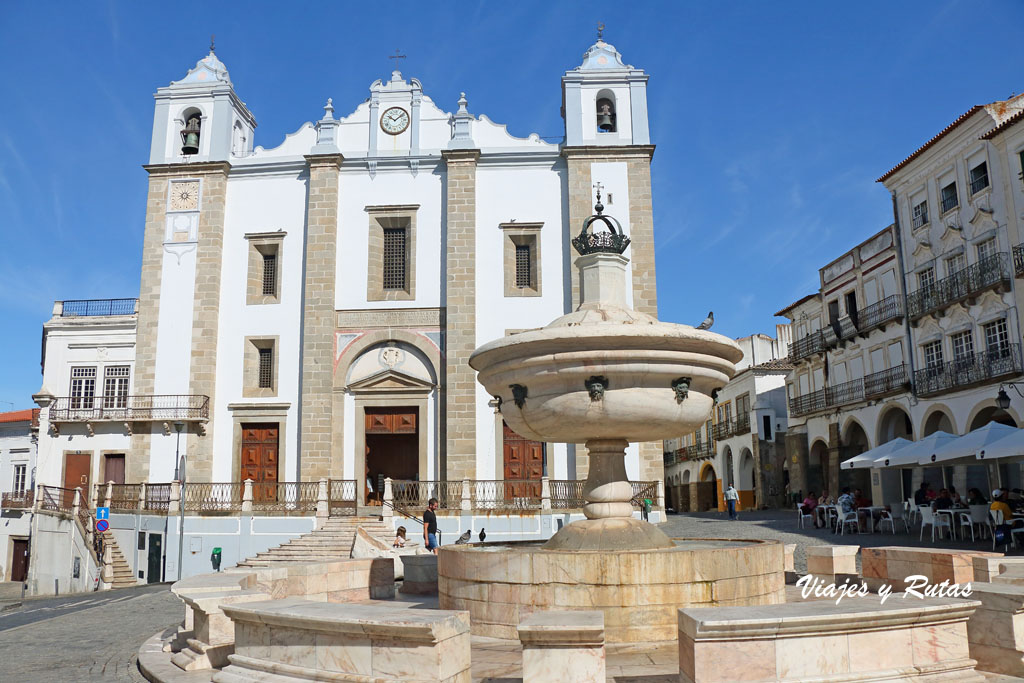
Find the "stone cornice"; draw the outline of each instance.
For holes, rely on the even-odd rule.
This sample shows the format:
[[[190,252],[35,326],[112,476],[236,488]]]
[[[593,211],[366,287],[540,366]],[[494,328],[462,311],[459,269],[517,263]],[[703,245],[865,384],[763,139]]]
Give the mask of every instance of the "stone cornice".
[[[479,159],[482,152],[478,149],[457,149],[455,150],[442,150],[441,155],[447,164],[456,163],[476,163]]]
[[[219,173],[227,175],[231,167],[230,163],[226,161],[208,161],[204,162],[165,164],[147,164],[142,167],[152,176],[176,176]]]
[[[343,155],[339,153],[335,154],[316,154],[304,155],[304,159],[306,160],[310,167],[333,166],[339,170],[344,159]]]
[[[639,158],[652,159],[655,149],[655,145],[595,146],[589,145],[585,146],[566,146],[562,148],[562,156],[567,158],[612,158],[616,159]]]

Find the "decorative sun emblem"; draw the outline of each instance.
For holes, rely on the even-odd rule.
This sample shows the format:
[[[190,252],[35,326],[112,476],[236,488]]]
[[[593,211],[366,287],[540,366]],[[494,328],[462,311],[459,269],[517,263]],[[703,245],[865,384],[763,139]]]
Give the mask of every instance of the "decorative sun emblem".
[[[188,202],[191,197],[191,193],[187,190],[181,190],[178,195],[179,201],[185,203],[183,202]]]
[[[172,211],[194,210],[198,208],[198,203],[199,185],[198,181],[188,181],[186,182],[178,182],[173,184],[170,193],[170,207]]]

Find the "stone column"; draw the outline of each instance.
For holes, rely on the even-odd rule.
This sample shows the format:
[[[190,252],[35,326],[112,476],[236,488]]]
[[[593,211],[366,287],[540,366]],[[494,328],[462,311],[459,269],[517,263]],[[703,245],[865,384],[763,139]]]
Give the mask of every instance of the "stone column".
[[[840,493],[839,486],[839,465],[841,458],[841,451],[842,447],[840,431],[840,426],[837,422],[829,423],[829,441],[827,471],[823,472],[823,481],[827,482],[829,491],[833,492],[837,499]]]
[[[475,374],[467,361],[477,345],[475,320],[476,316],[476,192],[476,168],[480,153],[478,149],[458,149],[441,152],[447,166],[446,191],[446,324],[446,347],[444,396],[446,417],[443,421],[445,450],[441,457],[441,471],[445,479],[454,480],[476,478],[476,389]]]
[[[808,491],[808,448],[806,428],[802,430],[790,430],[786,432],[785,439],[786,446],[785,450],[790,468],[790,492],[801,492],[805,495]],[[790,505],[788,500],[785,505]]]
[[[253,480],[247,478],[243,483],[243,488],[241,510],[242,513],[252,514],[253,510]]]
[[[318,493],[315,524],[317,529],[321,528],[325,520],[329,518],[330,514],[329,499],[329,480],[324,477],[320,477],[318,484]]]
[[[335,320],[335,294],[339,185],[339,170],[343,157],[339,154],[306,155],[310,170],[308,197],[302,334],[300,431],[299,456],[300,480],[311,481],[331,476],[332,400]]]

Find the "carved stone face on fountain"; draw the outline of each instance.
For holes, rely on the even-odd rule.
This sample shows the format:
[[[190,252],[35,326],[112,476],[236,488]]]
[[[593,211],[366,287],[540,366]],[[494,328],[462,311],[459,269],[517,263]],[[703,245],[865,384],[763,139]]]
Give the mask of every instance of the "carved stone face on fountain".
[[[511,428],[524,437],[547,442],[587,443],[591,465],[584,491],[586,520],[566,525],[545,547],[613,550],[618,547],[640,548],[669,547],[673,543],[655,526],[632,519],[632,489],[625,475],[624,450],[628,442],[661,440],[689,432],[706,420],[713,406],[712,393],[728,383],[743,352],[728,337],[682,325],[666,323],[629,308],[626,297],[628,260],[622,254],[630,242],[614,219],[603,215],[599,193],[596,211],[572,243],[578,252],[582,301],[577,310],[559,318],[543,328],[505,337],[479,347],[470,358],[470,365],[479,372],[478,381],[500,401],[500,411]],[[605,225],[607,232],[593,232],[594,225]]]

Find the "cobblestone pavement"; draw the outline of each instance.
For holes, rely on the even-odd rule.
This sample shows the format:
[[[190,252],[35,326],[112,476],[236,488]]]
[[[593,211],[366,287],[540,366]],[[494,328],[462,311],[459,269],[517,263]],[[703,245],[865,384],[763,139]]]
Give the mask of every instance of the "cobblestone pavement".
[[[25,601],[23,607],[0,613],[0,651],[8,656],[0,657],[0,681],[82,683],[97,681],[144,681],[136,666],[137,652],[142,643],[155,633],[180,623],[183,614],[181,602],[171,594],[167,586],[149,586],[51,599],[40,598]]]
[[[730,521],[725,512],[669,514],[667,522],[659,526],[665,533],[674,538],[705,538],[772,539],[797,545],[794,555],[795,570],[802,574],[806,569],[805,547],[815,545],[835,545],[848,544],[872,547],[896,545],[901,546],[970,549],[986,551],[992,551],[991,540],[937,540],[933,547],[930,538],[930,528],[926,530],[923,541],[919,541],[920,528],[912,527],[910,535],[897,523],[897,533],[890,533],[887,525],[885,533],[872,533],[837,535],[828,530],[811,528],[799,529],[795,510],[740,511],[738,521]],[[1011,550],[1011,554],[1019,555],[1021,550]]]

